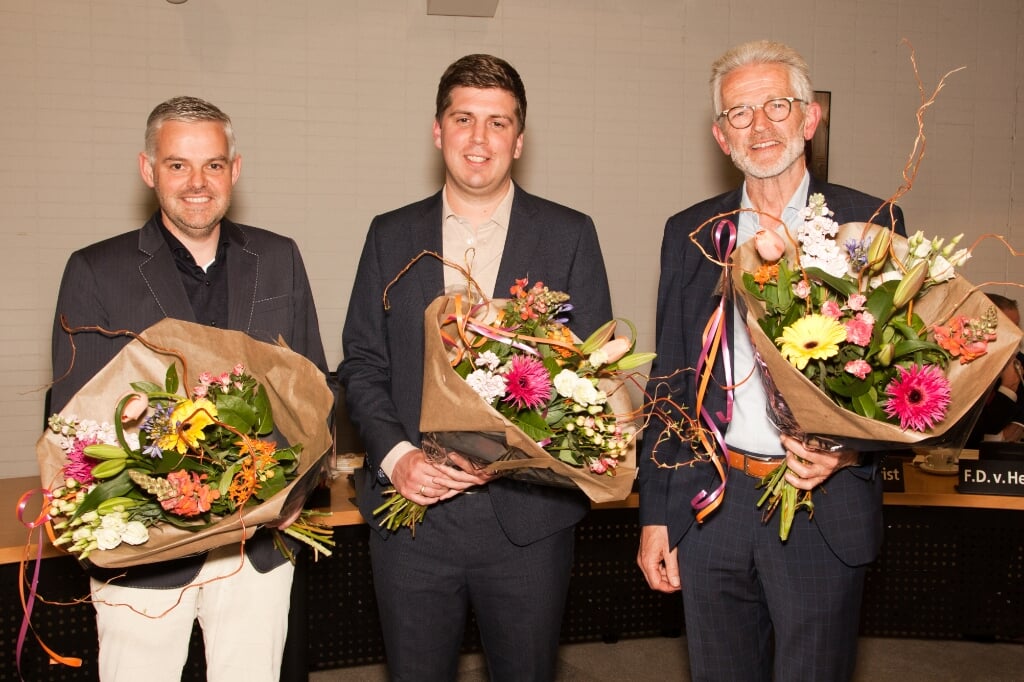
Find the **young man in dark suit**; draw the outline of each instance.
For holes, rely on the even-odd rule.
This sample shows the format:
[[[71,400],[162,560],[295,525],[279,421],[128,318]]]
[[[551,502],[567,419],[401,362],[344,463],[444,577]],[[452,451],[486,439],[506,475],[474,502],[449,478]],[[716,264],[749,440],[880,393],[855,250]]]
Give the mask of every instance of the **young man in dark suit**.
[[[640,459],[640,518],[642,529],[638,562],[651,588],[665,592],[682,591],[693,680],[842,680],[851,677],[855,660],[860,603],[866,566],[877,556],[882,534],[882,487],[872,462],[853,451],[819,452],[779,433],[766,417],[764,392],[754,364],[749,337],[737,314],[728,314],[737,385],[730,423],[717,418],[728,413],[726,391],[712,380],[703,403],[706,412],[716,418],[731,452],[728,463],[733,468],[721,505],[698,526],[690,503],[701,490],[714,490],[718,477],[711,463],[673,467],[694,458],[690,443],[662,433],[656,421],[645,431]],[[657,354],[648,391],[664,395],[665,376],[676,404],[692,408],[696,403],[696,377],[685,368],[697,367],[703,345],[702,332],[719,300],[722,268],[704,255],[716,252],[710,230],[702,230],[704,253],[690,241],[690,233],[716,215],[754,208],[735,217],[741,243],[759,228],[779,229],[786,223],[793,234],[810,194],[822,193],[837,222],[867,221],[884,205],[882,200],[845,187],[818,182],[807,172],[804,150],[820,119],[805,61],[792,48],[764,40],[737,46],[718,59],[712,67],[713,137],[744,175],[742,187],[700,203],[670,218],[664,231],[657,315]],[[785,457],[791,470],[786,479],[800,490],[815,490],[813,521],[799,515],[786,542],[780,542],[776,524],[762,524],[756,503],[762,492],[754,486]],[[716,380],[726,376],[721,353],[714,371]],[[888,225],[889,210],[881,210],[873,221]],[[894,209],[898,230],[903,233],[901,211]]]
[[[474,613],[493,680],[551,680],[554,675],[560,628],[572,562],[574,526],[588,510],[588,500],[578,491],[550,488],[481,475],[455,454],[459,467],[432,464],[421,451],[419,425],[423,376],[424,310],[435,297],[466,286],[465,277],[433,258],[420,259],[388,289],[388,310],[381,303],[386,285],[425,249],[467,268],[488,296],[505,297],[517,278],[527,277],[571,296],[573,330],[583,338],[612,317],[606,273],[594,224],[586,215],[527,193],[511,180],[512,164],[522,151],[526,109],[525,89],[517,72],[506,61],[487,55],[470,55],[453,62],[439,81],[433,135],[445,165],[445,187],[429,198],[374,218],[360,260],[343,336],[345,358],[338,370],[346,389],[349,411],[367,449],[365,480],[358,494],[360,508],[372,529],[370,543],[376,593],[392,680],[454,680],[469,607]],[[405,528],[388,535],[372,515],[390,485],[429,511],[413,538]]]
[[[230,118],[214,105],[194,97],[176,97],[157,106],[148,117],[145,146],[138,160],[142,180],[155,192],[160,208],[142,228],[88,246],[70,255],[59,290],[53,334],[53,368],[56,378],[51,395],[52,411],[57,411],[131,339],[83,330],[70,338],[62,325],[139,332],[167,317],[245,332],[256,339],[275,344],[279,337],[326,372],[326,364],[311,290],[298,248],[292,239],[257,228],[235,224],[225,218],[241,167]],[[90,572],[99,636],[99,674],[104,681],[178,681],[187,658],[193,621],[199,617],[204,633],[209,681],[278,681],[287,630],[290,592],[294,568],[274,546],[270,533],[260,530],[244,545],[248,559],[240,563],[237,546],[217,549],[205,554],[118,571]]]

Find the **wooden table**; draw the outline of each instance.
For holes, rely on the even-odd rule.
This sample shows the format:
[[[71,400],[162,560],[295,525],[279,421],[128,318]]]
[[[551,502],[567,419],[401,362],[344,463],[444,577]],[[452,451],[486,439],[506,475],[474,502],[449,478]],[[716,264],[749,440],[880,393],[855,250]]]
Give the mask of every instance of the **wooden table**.
[[[938,507],[1024,511],[1024,497],[969,494],[956,493],[957,476],[930,474],[922,471],[908,460],[904,465],[905,493],[884,493],[885,506]],[[355,504],[355,491],[349,476],[340,475],[333,480],[330,489],[330,516],[323,519],[325,524],[338,527],[365,523]],[[29,536],[28,531],[22,524],[8,516],[9,521],[0,526],[0,564],[20,561],[24,554]],[[40,487],[38,477],[0,478],[0,508],[6,508],[12,515],[20,497],[26,492]],[[634,508],[638,507],[638,493],[633,493],[621,501],[593,505],[595,510]],[[64,554],[46,542],[43,553],[46,558]],[[38,512],[41,497],[37,494],[31,502],[31,516]],[[35,556],[35,544],[28,547],[31,556]]]
[[[885,493],[885,543],[880,557],[868,570],[862,613],[863,635],[944,639],[983,636],[1006,640],[1022,633],[1024,584],[1009,578],[1024,560],[1005,550],[1024,543],[1024,515],[1010,513],[1024,508],[1024,498],[957,494],[957,477],[924,473],[908,461],[904,464],[905,493]],[[372,586],[367,527],[354,504],[355,492],[347,474],[331,482],[328,523],[337,527],[335,555],[316,562],[304,551],[293,589],[303,607],[295,611],[305,627],[292,627],[300,665],[319,670],[383,660],[383,649]],[[652,636],[683,629],[678,597],[650,591],[634,563],[639,535],[636,493],[621,502],[599,505],[577,528],[576,562],[563,627],[564,641],[595,641],[618,637]],[[10,625],[0,636],[6,654],[0,657],[0,669],[13,662],[13,639],[21,614],[17,591],[18,563],[25,554],[29,531],[12,517],[20,495],[40,486],[36,477],[0,479],[0,503],[7,505],[8,521],[0,525],[0,573],[6,586],[0,612]],[[79,655],[94,667],[95,655],[94,615],[89,604],[55,607],[38,604],[32,622],[62,654]],[[83,572],[73,559],[46,543],[42,579],[47,595],[73,599],[89,592]],[[201,659],[201,635],[193,633],[193,647],[198,653],[191,657],[183,679],[191,682],[206,679]],[[64,670],[50,679],[95,682],[88,671]],[[38,646],[26,648],[38,670],[49,670]],[[1002,582],[1005,586],[995,593],[985,587]]]
[[[905,492],[899,493],[885,493],[883,500],[886,506],[900,506],[943,507],[981,509],[1013,510],[1024,511],[1024,496],[1012,496],[969,494],[956,493],[956,485],[959,478],[955,475],[938,475],[925,472],[908,460],[904,464]]]

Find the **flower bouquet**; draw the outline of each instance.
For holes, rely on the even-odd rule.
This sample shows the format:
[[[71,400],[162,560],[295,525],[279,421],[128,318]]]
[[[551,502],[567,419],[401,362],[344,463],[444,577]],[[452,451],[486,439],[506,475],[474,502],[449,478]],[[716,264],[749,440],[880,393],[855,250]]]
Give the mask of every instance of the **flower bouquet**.
[[[449,450],[460,453],[482,469],[530,483],[580,489],[594,502],[621,500],[629,495],[636,474],[634,409],[625,382],[628,372],[654,359],[653,353],[637,353],[633,338],[614,337],[616,321],[608,322],[582,343],[561,318],[569,310],[568,295],[521,278],[510,288],[510,298],[471,305],[461,295],[437,297],[425,312],[424,376],[420,424],[424,452],[443,462]],[[404,525],[414,530],[426,510],[393,491],[377,512],[385,513],[381,523],[392,531]]]
[[[846,447],[868,452],[915,444],[934,445],[967,434],[972,409],[1016,350],[1022,332],[954,270],[970,256],[966,249],[956,250],[958,240],[925,239],[921,232],[905,239],[884,228],[864,223],[835,224],[821,194],[811,196],[797,235],[762,230],[733,254],[732,285],[745,309],[745,318],[766,388],[770,412],[779,430],[826,449]],[[780,535],[785,540],[796,507],[812,509],[809,493],[794,490],[784,479],[785,463],[762,480],[767,516],[782,504]]]
[[[51,488],[50,516],[56,545],[99,567],[116,568],[178,558],[245,540],[261,525],[296,517],[318,481],[330,444],[329,420],[334,399],[321,371],[305,358],[287,348],[257,341],[241,332],[227,331],[167,318],[138,335],[71,399],[62,414],[50,417],[50,428],[36,444],[42,482]],[[314,546],[331,540],[313,523],[297,523],[283,531]],[[190,385],[192,367],[204,369]],[[218,375],[207,371],[230,367]]]

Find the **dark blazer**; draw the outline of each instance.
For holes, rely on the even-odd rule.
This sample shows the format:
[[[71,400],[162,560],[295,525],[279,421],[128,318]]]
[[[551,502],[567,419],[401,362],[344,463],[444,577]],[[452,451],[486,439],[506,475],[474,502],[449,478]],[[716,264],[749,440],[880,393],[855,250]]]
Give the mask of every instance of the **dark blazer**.
[[[1005,427],[1014,422],[1024,424],[1024,402],[1021,398],[1024,387],[1018,387],[1016,401],[998,390],[1002,382],[997,378],[989,393],[985,394],[980,400],[984,404],[965,446],[969,448],[977,448],[987,434],[993,434],[1000,433]],[[1018,352],[1015,357],[1018,362],[1024,362],[1024,354]]]
[[[423,312],[432,300],[444,293],[443,264],[434,257],[423,257],[388,289],[389,310],[384,310],[384,289],[423,249],[442,253],[442,196],[440,191],[432,197],[376,217],[369,228],[352,291],[343,334],[344,358],[337,373],[346,390],[349,413],[359,431],[367,453],[367,474],[358,493],[359,506],[369,525],[383,533],[372,513],[388,483],[379,467],[384,457],[399,441],[420,442],[419,424],[423,368]],[[504,298],[515,279],[527,277],[570,295],[573,308],[569,325],[583,339],[612,316],[607,279],[595,227],[589,216],[532,195],[516,185],[508,232],[493,296]],[[585,497],[577,491],[539,486],[500,479],[489,484],[490,498],[502,528],[513,544],[526,545],[578,522],[589,508]]]
[[[63,316],[70,327],[98,326],[108,330],[127,330],[139,332],[166,317],[196,322],[177,265],[160,229],[159,211],[140,229],[119,235],[75,251],[67,261],[58,296],[53,333],[52,360],[56,382],[51,389],[51,409],[56,412],[131,339],[124,336],[111,338],[96,332],[75,334],[73,367],[71,341],[60,325]],[[229,327],[271,344],[281,336],[291,349],[305,356],[326,373],[326,363],[312,293],[297,245],[292,239],[258,228],[234,224],[222,219],[221,232],[232,242],[227,250]],[[202,555],[129,570],[129,580],[121,584],[172,587],[187,584],[202,566]],[[257,533],[245,548],[256,569],[266,571],[284,562],[283,556],[271,545],[269,533]]]
[[[661,271],[657,307],[657,353],[648,387],[648,395],[674,395],[677,404],[692,407],[697,399],[694,372],[682,372],[668,381],[662,379],[678,369],[697,367],[702,346],[701,333],[719,300],[718,286],[723,269],[709,260],[690,240],[690,232],[714,216],[740,209],[742,187],[697,204],[668,219],[661,249]],[[712,491],[717,482],[717,473],[710,463],[672,469],[658,468],[653,458],[664,465],[693,460],[689,444],[672,437],[654,447],[664,427],[654,420],[644,433],[639,459],[641,525],[668,525],[670,546],[676,546],[695,519],[689,502],[702,490]],[[880,477],[874,476],[874,464],[844,469],[820,486],[821,494],[815,494],[813,520],[834,553],[848,565],[861,565],[873,561],[880,546],[882,530]],[[817,182],[812,177],[808,194],[823,193],[837,223],[867,221],[882,204],[882,200],[845,187]],[[710,414],[725,413],[726,396],[712,383],[703,403]],[[700,235],[707,253],[714,253],[711,229],[705,228]],[[897,206],[895,214],[899,233],[904,234],[902,211]],[[884,210],[873,222],[889,226],[889,212]],[[713,375],[725,377],[720,353]]]

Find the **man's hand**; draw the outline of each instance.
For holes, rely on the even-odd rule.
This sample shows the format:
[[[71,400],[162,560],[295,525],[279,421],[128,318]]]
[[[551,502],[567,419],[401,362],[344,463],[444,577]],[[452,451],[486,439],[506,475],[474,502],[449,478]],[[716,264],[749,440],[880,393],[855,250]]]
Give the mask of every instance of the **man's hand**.
[[[1013,356],[1004,368],[999,378],[1000,386],[1016,393],[1017,393],[1021,384],[1022,376],[1022,370],[1020,362],[1015,355]]]
[[[642,526],[640,544],[637,558],[637,562],[651,588],[660,592],[671,593],[679,591],[681,587],[677,556],[678,549],[669,549],[668,531],[667,526]]]
[[[453,453],[448,456],[456,466],[431,463],[420,448],[408,452],[397,461],[392,472],[391,481],[395,488],[406,498],[420,505],[430,505],[452,497],[469,488],[488,483],[495,475],[476,470],[465,458]]]
[[[793,486],[802,490],[810,490],[821,484],[839,470],[846,467],[857,465],[859,461],[859,454],[855,451],[846,449],[831,452],[809,449],[797,439],[783,435],[781,442],[786,451],[788,469],[785,478]]]

